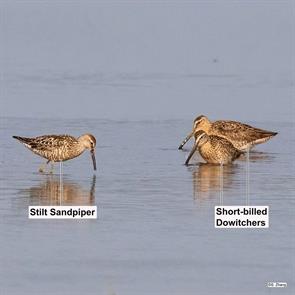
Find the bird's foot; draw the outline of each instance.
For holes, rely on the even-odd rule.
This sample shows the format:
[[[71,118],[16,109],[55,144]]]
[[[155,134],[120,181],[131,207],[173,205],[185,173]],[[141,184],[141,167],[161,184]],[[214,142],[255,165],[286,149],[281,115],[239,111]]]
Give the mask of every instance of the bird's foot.
[[[46,168],[45,170],[46,166],[47,165],[43,164],[39,167],[39,173],[45,173],[46,171],[45,172]]]

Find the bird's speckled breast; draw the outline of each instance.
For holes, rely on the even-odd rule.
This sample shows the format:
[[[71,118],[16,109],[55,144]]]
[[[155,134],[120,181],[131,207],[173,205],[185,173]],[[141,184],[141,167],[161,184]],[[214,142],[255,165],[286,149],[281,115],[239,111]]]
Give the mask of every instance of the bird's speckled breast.
[[[222,138],[215,138],[213,135],[208,142],[199,147],[199,151],[202,157],[209,163],[215,164],[219,164],[221,163],[226,164],[231,163],[236,157],[237,150],[236,152],[236,150],[231,143],[227,141]]]

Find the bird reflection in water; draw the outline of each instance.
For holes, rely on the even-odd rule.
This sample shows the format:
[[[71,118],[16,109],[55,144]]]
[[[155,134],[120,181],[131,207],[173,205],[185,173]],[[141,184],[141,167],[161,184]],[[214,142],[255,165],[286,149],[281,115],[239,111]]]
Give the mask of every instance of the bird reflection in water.
[[[60,181],[58,177],[51,176],[47,177],[45,181],[41,182],[38,186],[34,186],[24,191],[30,196],[30,201],[31,205],[75,205],[83,205],[87,206],[90,205],[94,205],[95,201],[95,190],[96,176],[94,175],[91,182],[90,191],[86,190],[78,184],[64,179],[62,185],[62,197],[60,194]]]
[[[222,170],[220,165],[215,165],[204,163],[199,163],[198,165],[194,166],[192,171],[194,199],[199,200],[204,200],[210,198],[216,198],[222,188],[223,190],[227,190],[234,185],[236,190],[239,186],[242,192],[246,184],[246,175],[244,175],[244,166],[247,159],[246,154],[241,156],[239,160],[240,164],[223,165]],[[263,162],[273,162],[276,157],[276,153],[269,153],[257,151],[252,151],[249,156],[250,163]],[[251,169],[251,163],[250,165],[250,171]]]
[[[237,169],[237,165],[224,165],[221,170],[220,165],[207,164],[203,163],[199,163],[195,168],[192,173],[193,181],[193,185],[194,199],[198,199],[201,200],[216,197],[217,193],[219,193],[221,189],[226,189],[230,187],[233,181],[233,177],[236,169]],[[222,176],[223,181],[221,184],[221,177]]]
[[[249,158],[250,162],[272,162],[276,157],[276,153],[261,152],[261,151],[252,150],[250,154],[249,153]],[[239,158],[239,161],[247,161],[246,153]]]

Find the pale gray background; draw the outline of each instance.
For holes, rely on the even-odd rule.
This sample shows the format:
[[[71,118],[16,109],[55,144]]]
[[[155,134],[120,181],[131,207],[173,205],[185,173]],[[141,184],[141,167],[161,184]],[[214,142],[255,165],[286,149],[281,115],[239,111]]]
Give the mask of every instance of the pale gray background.
[[[230,118],[248,121],[266,120],[277,121],[290,121],[292,117],[292,103],[294,56],[294,1],[166,1],[54,1],[1,1],[1,23],[0,30],[1,54],[1,114],[7,116],[44,117],[81,117],[123,119],[190,119],[201,113],[207,114],[212,118]]]

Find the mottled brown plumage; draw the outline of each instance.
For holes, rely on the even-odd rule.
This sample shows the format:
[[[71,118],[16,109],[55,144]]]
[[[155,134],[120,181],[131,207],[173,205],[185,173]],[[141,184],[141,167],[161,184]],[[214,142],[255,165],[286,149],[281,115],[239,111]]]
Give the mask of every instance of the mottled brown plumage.
[[[232,162],[240,156],[243,152],[235,148],[232,143],[224,138],[218,136],[212,135],[207,135],[205,131],[201,130],[194,133],[195,143],[185,163],[187,166],[192,156],[196,150],[198,150],[203,159],[208,163],[217,164],[228,164]]]
[[[232,143],[237,149],[245,151],[245,150],[249,149],[258,144],[265,142],[277,134],[276,132],[269,131],[253,127],[252,126],[235,121],[223,120],[212,122],[205,116],[201,115],[194,120],[193,130],[180,145],[178,149],[182,149],[186,142],[192,137],[195,132],[199,130],[203,130],[209,135],[215,135],[226,139]]]
[[[94,170],[96,170],[96,163],[95,158],[94,149],[96,145],[96,140],[94,136],[90,134],[86,134],[76,138],[69,135],[46,135],[33,138],[28,138],[24,137],[14,136],[12,137],[18,140],[22,143],[29,149],[36,154],[48,160],[47,163],[52,162],[57,162],[66,161],[77,157],[85,151],[85,149],[89,149],[91,153],[93,162]]]

